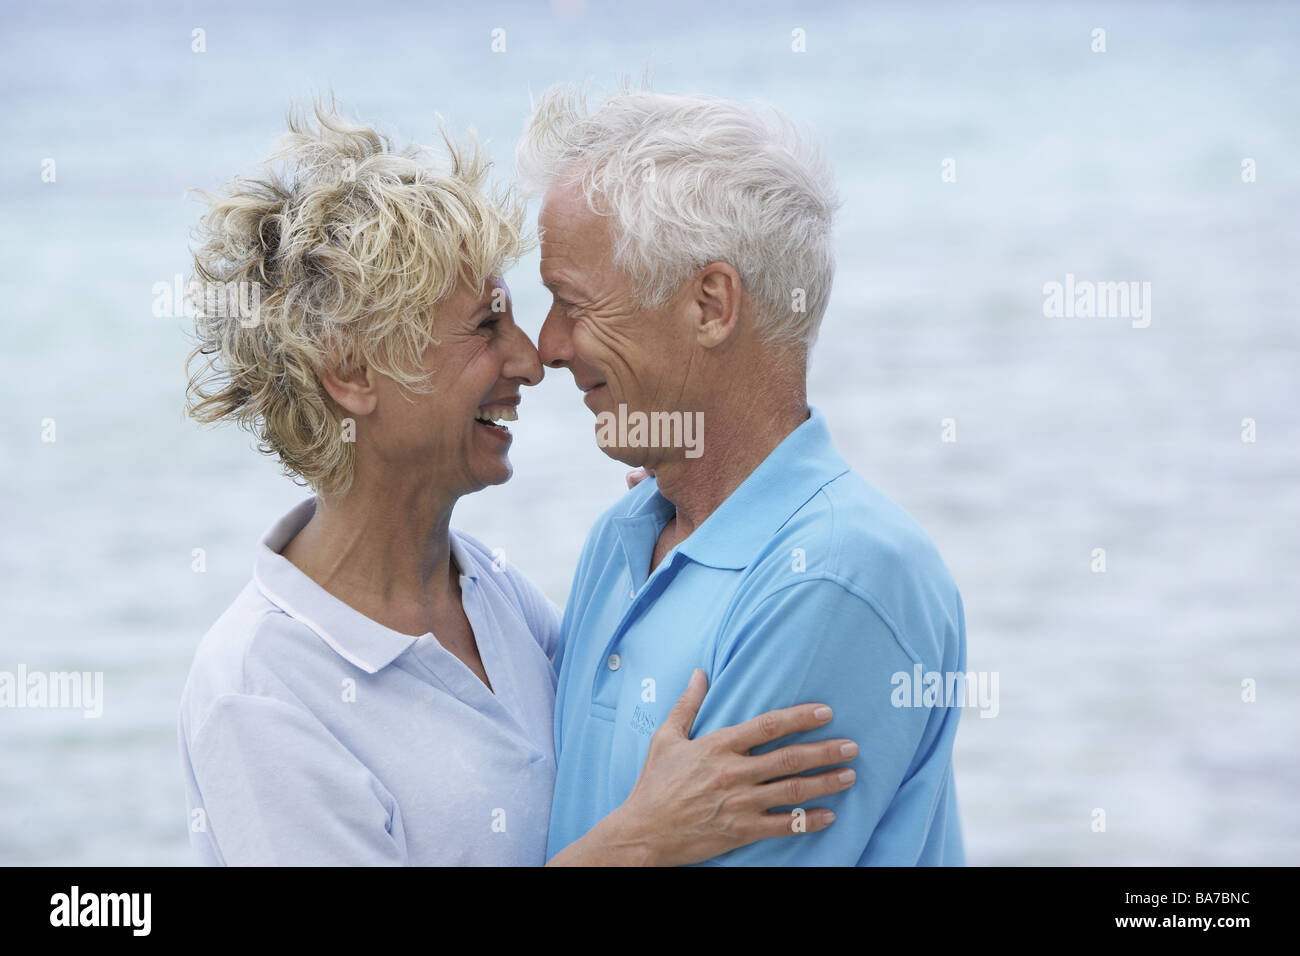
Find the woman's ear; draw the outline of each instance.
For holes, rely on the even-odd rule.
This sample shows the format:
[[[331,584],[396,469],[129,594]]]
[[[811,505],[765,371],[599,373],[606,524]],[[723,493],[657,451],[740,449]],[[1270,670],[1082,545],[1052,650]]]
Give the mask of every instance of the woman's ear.
[[[330,397],[341,407],[354,416],[366,416],[375,410],[378,397],[372,372],[367,365],[360,363],[344,362],[323,367],[320,372],[320,380]]]

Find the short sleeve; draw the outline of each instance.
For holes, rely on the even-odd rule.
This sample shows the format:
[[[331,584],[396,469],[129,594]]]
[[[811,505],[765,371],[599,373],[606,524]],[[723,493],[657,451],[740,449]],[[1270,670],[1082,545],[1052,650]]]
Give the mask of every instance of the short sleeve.
[[[399,808],[377,779],[307,710],[273,698],[230,693],[217,699],[190,741],[188,754],[202,809],[201,819],[218,861],[228,865],[398,865],[405,863],[405,844]]]
[[[818,730],[789,736],[755,750],[755,754],[791,744],[846,737],[859,744],[859,755],[845,764],[857,772],[857,780],[848,791],[810,801],[804,809],[823,806],[835,812],[836,820],[826,831],[763,840],[713,859],[721,865],[855,865],[861,859],[875,829],[914,762],[926,729],[929,710],[894,707],[893,676],[911,672],[914,663],[883,619],[865,599],[834,580],[813,578],[772,593],[733,623],[713,665],[713,677],[694,729],[695,736],[742,722],[770,710],[811,702],[825,703],[833,709],[832,722]]]

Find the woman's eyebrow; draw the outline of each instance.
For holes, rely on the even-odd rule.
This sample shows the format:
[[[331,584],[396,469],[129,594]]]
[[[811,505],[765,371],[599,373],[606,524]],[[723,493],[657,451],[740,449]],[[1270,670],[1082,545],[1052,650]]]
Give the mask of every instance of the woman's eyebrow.
[[[509,296],[493,291],[480,300],[473,313],[476,316],[486,311],[499,313],[505,311],[505,309],[493,309],[496,302],[502,301],[509,305]]]

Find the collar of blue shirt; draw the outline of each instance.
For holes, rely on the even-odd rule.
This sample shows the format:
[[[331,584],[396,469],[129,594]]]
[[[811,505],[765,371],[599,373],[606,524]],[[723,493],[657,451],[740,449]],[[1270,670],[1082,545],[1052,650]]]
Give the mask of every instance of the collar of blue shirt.
[[[291,617],[308,627],[345,660],[371,674],[378,673],[421,638],[394,631],[363,615],[322,588],[280,553],[314,515],[316,499],[312,497],[299,504],[272,527],[260,542],[254,564],[254,580],[261,594]],[[477,581],[476,567],[453,530],[450,541],[451,553],[461,571],[461,586]]]
[[[747,567],[770,538],[826,484],[851,469],[834,447],[824,415],[815,407],[810,407],[810,417],[789,434],[728,498],[675,550],[697,563],[720,569],[739,569]],[[614,520],[631,567],[647,563],[648,557],[640,554],[641,548],[630,544],[640,537],[633,528],[651,520],[662,526],[674,513],[673,505],[658,492],[658,486],[626,516]]]

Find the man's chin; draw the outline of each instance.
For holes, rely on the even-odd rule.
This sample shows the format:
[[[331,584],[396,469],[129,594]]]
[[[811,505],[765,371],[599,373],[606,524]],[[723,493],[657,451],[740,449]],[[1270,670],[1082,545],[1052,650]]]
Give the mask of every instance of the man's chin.
[[[601,444],[597,435],[597,446],[607,457],[633,468],[647,466],[647,448],[624,446],[612,444],[607,445]],[[599,425],[595,429],[599,433]]]

